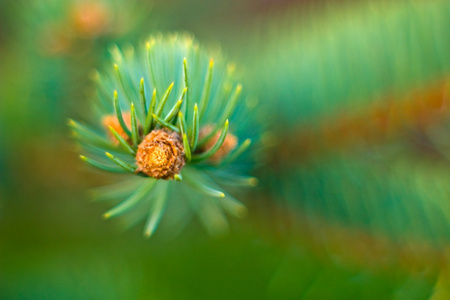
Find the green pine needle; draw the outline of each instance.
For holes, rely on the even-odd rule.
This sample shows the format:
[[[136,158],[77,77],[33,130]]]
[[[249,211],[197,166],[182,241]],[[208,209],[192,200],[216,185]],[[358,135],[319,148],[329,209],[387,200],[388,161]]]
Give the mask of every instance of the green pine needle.
[[[227,119],[226,121],[220,136],[218,140],[213,147],[206,151],[202,153],[198,154],[194,154],[192,157],[192,161],[195,162],[199,162],[207,159],[216,153],[220,148],[225,140],[226,136],[228,132],[228,129],[229,123]]]
[[[238,158],[242,153],[246,151],[251,144],[251,140],[250,139],[246,139],[238,148],[233,151],[221,161],[220,166],[224,166],[232,162]]]
[[[160,221],[166,206],[167,200],[166,196],[168,187],[168,182],[163,182],[159,185],[160,189],[159,194],[156,195],[155,199],[153,199],[152,206],[150,210],[149,215],[147,222],[145,226],[144,236],[148,238],[154,233]]]
[[[136,150],[131,147],[126,140],[121,137],[113,127],[109,126],[109,129],[113,135],[119,143],[123,148],[125,150],[129,153],[134,156],[136,154]]]
[[[114,94],[114,107],[118,121],[124,132],[130,137],[131,137],[131,133],[124,121],[122,113],[119,102],[118,95],[117,91],[115,89]]]
[[[179,112],[178,114],[179,128],[182,135],[185,135],[183,134],[187,133],[187,130],[185,120],[182,113],[183,112]]]
[[[106,156],[109,158],[119,166],[123,168],[125,170],[130,172],[135,173],[136,169],[136,168],[127,163],[119,158],[113,155],[108,152],[105,152]]]
[[[194,107],[193,120],[193,127],[192,132],[191,145],[192,151],[195,151],[197,145],[199,133],[199,120],[198,107],[196,103]]]
[[[234,216],[239,218],[243,218],[247,216],[248,211],[246,207],[241,203],[237,200],[227,195],[226,197],[220,199],[220,202],[223,208],[229,213]]]
[[[139,88],[140,101],[142,109],[142,110],[146,116],[148,114],[148,110],[147,107],[145,91],[144,78],[141,78]]]
[[[234,186],[249,186],[254,187],[258,185],[258,179],[254,177],[250,176],[244,176],[218,171],[214,172],[213,173],[214,177],[218,179],[225,184],[231,185]]]
[[[168,122],[168,123],[172,121],[172,120],[178,113],[180,109],[183,102],[183,100],[181,99],[179,100],[178,100],[169,112],[164,119],[164,121]]]
[[[116,78],[122,90],[126,97],[128,102],[131,103],[132,99],[132,98],[128,91],[130,90],[130,89],[126,87],[121,73],[117,64],[114,64],[114,68],[116,76]]]
[[[156,81],[156,77],[153,64],[151,58],[151,51],[155,43],[155,40],[153,39],[146,43],[147,59],[147,60],[150,76],[150,78],[152,82],[153,87],[156,87],[157,85]]]
[[[190,93],[189,88],[189,80],[188,75],[187,62],[185,57],[183,60],[183,67],[184,81],[184,85],[186,89],[188,89],[186,96],[186,118],[188,118],[189,102],[190,99],[189,94]]]
[[[194,176],[185,174],[187,175],[184,177],[184,181],[188,183],[190,187],[204,194],[205,195],[220,198],[225,197],[224,193],[218,190],[211,188],[205,184],[201,182],[202,181],[197,179],[200,179]]]
[[[179,129],[175,126],[165,121],[154,114],[153,115],[154,120],[162,126],[167,128],[173,131],[178,132],[179,132]]]
[[[209,196],[220,198],[225,197],[225,194],[217,188],[215,186],[214,182],[211,181],[205,173],[203,173],[196,169],[191,167],[189,167],[184,169],[184,180],[189,186],[202,193]]]
[[[190,162],[191,160],[191,152],[187,136],[186,134],[183,134],[182,139],[183,139],[183,143],[185,154],[185,155],[187,162]]]
[[[82,155],[80,155],[80,159],[95,167],[102,170],[114,173],[123,173],[126,171],[124,170],[125,169],[112,167],[96,161],[92,159]]]
[[[129,210],[144,198],[151,190],[154,186],[157,181],[153,179],[149,179],[148,183],[142,185],[128,198],[122,202],[118,205],[109,210],[105,213],[103,215],[104,218],[107,219],[118,216],[123,214]]]
[[[167,101],[174,85],[174,82],[172,82],[169,87],[168,87],[161,100],[156,110],[155,115],[159,117],[161,115]]]
[[[203,86],[200,103],[200,119],[202,119],[208,105],[208,101],[210,97],[211,88],[212,76],[213,74],[214,60],[210,58],[209,67],[205,78],[205,82]]]
[[[156,87],[153,91],[149,109],[147,115],[145,123],[144,134],[146,135],[152,130],[153,120],[153,116],[156,103]]]
[[[112,150],[115,148],[111,145],[111,142],[107,140],[102,136],[95,132],[91,129],[71,119],[68,120],[68,125],[72,128],[74,136],[75,136],[81,140],[81,141],[85,140],[89,142],[91,144],[100,147]]]
[[[193,210],[197,215],[201,222],[211,235],[219,235],[223,234],[228,230],[229,226],[225,215],[223,209],[220,204],[217,198],[209,199],[206,201],[202,201],[196,198],[190,197],[190,203]]]
[[[127,198],[137,189],[142,185],[142,180],[136,180],[136,177],[132,176],[128,178],[128,179],[111,184],[103,186],[93,188],[89,190],[89,194],[92,196],[94,201],[106,201]]]
[[[138,126],[137,121],[135,108],[133,103],[131,103],[131,108],[130,113],[131,111],[131,117],[132,139],[134,146],[136,146],[140,143],[139,138]]]
[[[230,118],[237,105],[237,101],[242,91],[242,85],[238,84],[234,90],[228,102],[227,106],[224,111],[221,117],[219,118],[220,122],[223,122],[225,120]]]

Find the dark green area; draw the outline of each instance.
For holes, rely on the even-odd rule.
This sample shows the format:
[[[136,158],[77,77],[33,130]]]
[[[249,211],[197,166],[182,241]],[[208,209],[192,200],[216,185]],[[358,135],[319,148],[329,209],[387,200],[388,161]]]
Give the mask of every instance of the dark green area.
[[[431,129],[420,133],[428,138],[419,145],[413,138],[419,136],[412,127],[406,127],[398,139],[374,148],[356,147],[345,152],[330,149],[331,154],[293,164],[283,160],[284,143],[277,139],[287,131],[319,127],[322,115],[363,110],[388,95],[398,96],[449,76],[450,52],[448,1],[323,1],[316,5],[292,1],[197,1],[110,1],[117,13],[130,15],[127,30],[91,37],[74,37],[69,52],[45,53],[45,39],[40,35],[48,20],[68,19],[67,1],[50,1],[0,1],[0,299],[428,299],[435,293],[437,280],[445,280],[446,265],[439,266],[441,250],[447,247],[450,233],[449,214],[448,124],[441,122]],[[86,168],[79,160],[66,123],[68,118],[87,120],[95,113],[90,110],[95,85],[90,81],[92,70],[101,68],[110,59],[108,49],[112,44],[136,44],[158,31],[190,31],[201,44],[220,45],[229,60],[237,61],[237,73],[242,79],[244,89],[256,95],[261,106],[254,113],[265,125],[261,148],[256,152],[258,169],[252,174],[260,178],[260,187],[246,190],[242,199],[249,208],[248,219],[231,221],[230,233],[211,238],[194,218],[185,220],[178,232],[172,232],[163,226],[150,241],[142,237],[142,223],[122,232],[123,225],[120,220],[103,221],[100,216],[111,207],[110,203],[89,201],[88,189],[117,181],[117,177]],[[354,246],[362,235],[383,237],[383,242],[391,245],[380,255],[371,251],[364,259],[358,259],[361,249]],[[342,229],[342,236],[329,236],[328,229]],[[339,241],[340,252],[329,245],[330,238]],[[265,158],[278,156],[280,163],[276,166]],[[413,255],[403,248],[418,250]],[[68,30],[62,22],[57,28]],[[423,246],[432,250],[420,252]]]

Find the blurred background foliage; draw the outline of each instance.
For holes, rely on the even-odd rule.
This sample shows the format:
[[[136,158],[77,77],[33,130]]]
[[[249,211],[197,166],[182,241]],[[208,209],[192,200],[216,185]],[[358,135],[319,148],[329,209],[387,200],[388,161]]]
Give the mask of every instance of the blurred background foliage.
[[[132,1],[23,0],[0,2],[0,299],[438,299],[449,299],[450,277],[447,252],[450,230],[448,75],[450,66],[450,2],[443,0],[369,1],[365,0],[277,1],[262,0],[228,1],[208,0]],[[188,226],[178,235],[160,229],[151,240],[142,239],[140,227],[121,232],[119,221],[104,221],[99,217],[108,208],[106,204],[90,202],[86,189],[114,181],[114,177],[85,167],[79,161],[66,125],[67,117],[81,117],[89,111],[94,85],[90,80],[93,69],[101,68],[109,58],[108,49],[114,42],[121,46],[142,42],[152,32],[191,31],[202,44],[220,47],[236,64],[245,88],[257,96],[264,108],[253,113],[269,116],[260,166],[252,174],[260,179],[260,186],[248,192],[245,201],[250,214],[245,220],[233,220],[228,235],[209,237],[195,220],[187,220]]]

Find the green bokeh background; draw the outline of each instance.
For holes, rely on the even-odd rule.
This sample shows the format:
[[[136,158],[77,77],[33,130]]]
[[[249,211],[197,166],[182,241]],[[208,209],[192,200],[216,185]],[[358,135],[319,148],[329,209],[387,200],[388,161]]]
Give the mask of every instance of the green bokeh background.
[[[429,299],[447,299],[449,282],[446,254],[450,229],[449,214],[448,117],[424,132],[440,155],[438,160],[427,151],[419,153],[411,141],[418,128],[405,126],[395,139],[384,140],[376,148],[364,145],[345,150],[329,149],[331,153],[308,160],[296,149],[290,149],[299,159],[294,162],[283,159],[286,136],[294,140],[296,130],[320,127],[323,116],[368,110],[370,105],[383,100],[383,95],[401,95],[447,77],[450,69],[450,6],[447,1],[291,1],[199,1],[102,1],[116,16],[111,26],[120,28],[88,37],[71,33],[66,36],[71,44],[67,50],[55,53],[46,49],[46,38],[40,35],[49,23],[70,32],[70,9],[75,1],[0,1],[0,299]],[[68,118],[82,118],[89,109],[94,84],[89,79],[93,69],[101,68],[109,57],[108,47],[115,42],[120,46],[139,43],[150,34],[160,32],[191,31],[202,44],[220,47],[229,59],[236,62],[245,87],[257,96],[260,104],[255,112],[266,122],[260,165],[252,174],[262,183],[240,199],[249,207],[249,216],[243,220],[230,219],[230,230],[225,236],[209,236],[196,220],[188,220],[185,228],[176,233],[160,228],[150,241],[142,237],[142,223],[123,232],[120,220],[103,221],[100,215],[111,206],[107,203],[90,201],[87,189],[115,181],[114,177],[82,165],[66,124]],[[128,16],[122,25],[117,16]]]

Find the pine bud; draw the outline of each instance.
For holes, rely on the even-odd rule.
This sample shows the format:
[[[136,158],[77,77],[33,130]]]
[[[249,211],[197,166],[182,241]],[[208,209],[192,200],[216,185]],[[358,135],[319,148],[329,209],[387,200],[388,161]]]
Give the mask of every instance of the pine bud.
[[[151,177],[158,179],[173,179],[174,175],[178,174],[185,164],[184,153],[184,149],[181,138],[176,132],[163,129],[155,129],[147,135],[139,146],[136,156],[136,160],[138,167],[137,172],[141,172]]]

